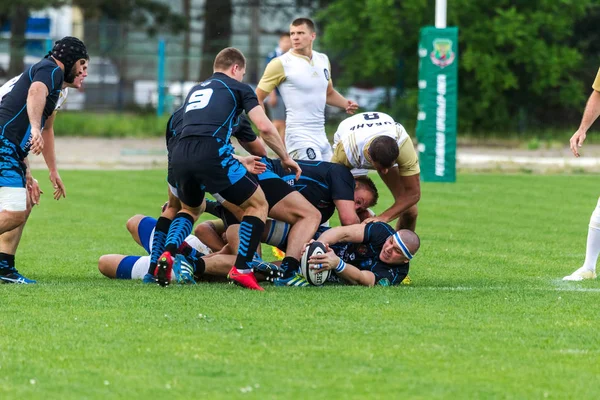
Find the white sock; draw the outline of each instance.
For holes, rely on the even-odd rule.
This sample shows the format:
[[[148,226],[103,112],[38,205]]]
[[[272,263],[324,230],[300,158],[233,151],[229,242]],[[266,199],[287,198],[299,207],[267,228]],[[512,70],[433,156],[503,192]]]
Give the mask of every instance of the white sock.
[[[586,248],[586,257],[582,269],[584,269],[595,272],[597,260],[600,253],[600,199],[590,219]]]

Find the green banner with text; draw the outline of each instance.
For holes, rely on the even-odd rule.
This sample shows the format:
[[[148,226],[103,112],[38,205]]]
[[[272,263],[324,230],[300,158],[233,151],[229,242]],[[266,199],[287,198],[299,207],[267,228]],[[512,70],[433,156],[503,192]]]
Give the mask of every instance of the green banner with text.
[[[417,134],[421,179],[425,181],[452,182],[456,181],[457,105],[458,75],[458,28],[454,27],[441,29],[433,27],[425,27],[421,29],[419,48],[419,109],[416,133]]]

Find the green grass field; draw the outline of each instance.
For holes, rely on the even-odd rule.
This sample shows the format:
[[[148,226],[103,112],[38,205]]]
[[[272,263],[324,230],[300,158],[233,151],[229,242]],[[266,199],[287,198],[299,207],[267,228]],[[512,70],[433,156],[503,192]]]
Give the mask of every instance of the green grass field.
[[[97,272],[97,258],[104,253],[143,254],[123,227],[128,217],[136,213],[157,215],[166,193],[163,171],[109,172],[62,172],[68,195],[67,200],[52,201],[45,171],[35,173],[47,192],[32,216],[16,259],[20,272],[40,283],[28,286],[0,285],[2,312],[0,327],[0,399],[207,398],[298,398],[325,399],[450,398],[595,399],[599,398],[600,350],[600,282],[564,283],[559,280],[583,262],[588,220],[598,197],[597,176],[461,175],[457,184],[423,184],[418,230],[423,246],[411,266],[412,285],[389,288],[328,287],[302,289],[268,288],[262,294],[223,284],[160,288],[130,281],[110,281]],[[391,200],[382,190],[379,212]]]

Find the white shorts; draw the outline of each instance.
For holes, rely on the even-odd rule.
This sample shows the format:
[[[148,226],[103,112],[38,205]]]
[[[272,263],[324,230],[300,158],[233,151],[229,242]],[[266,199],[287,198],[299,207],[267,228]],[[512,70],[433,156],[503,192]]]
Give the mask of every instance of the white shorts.
[[[299,160],[322,161],[330,161],[333,155],[332,147],[328,141],[324,128],[320,129],[292,128],[286,127],[285,142],[288,152],[293,159]]]
[[[294,150],[289,151],[291,158],[295,160],[314,161],[331,161],[333,154],[331,146],[327,142],[327,145],[318,147],[314,145],[309,145],[305,147]]]
[[[27,193],[26,188],[6,187],[0,187],[0,211],[11,211],[15,212],[24,211],[27,209]]]

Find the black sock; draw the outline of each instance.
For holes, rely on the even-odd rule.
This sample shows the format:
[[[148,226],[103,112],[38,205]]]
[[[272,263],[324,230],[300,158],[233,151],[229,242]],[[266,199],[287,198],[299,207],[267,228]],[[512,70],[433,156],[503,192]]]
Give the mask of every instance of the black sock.
[[[235,267],[239,270],[246,270],[251,268],[251,263],[255,252],[260,242],[260,239],[264,230],[265,223],[257,217],[253,216],[244,216],[240,224],[239,233],[239,239],[238,254],[235,263]]]
[[[161,216],[157,221],[153,238],[152,244],[152,248],[150,261],[150,265],[148,271],[149,274],[154,274],[157,265],[157,261],[160,256],[164,251],[165,244],[167,236],[172,220]]]
[[[286,256],[282,261],[281,266],[281,270],[282,268],[284,272],[284,278],[286,278],[290,277],[299,271],[300,264],[299,260],[296,259],[292,257]]]
[[[206,264],[204,260],[205,259],[199,258],[195,260],[194,260],[193,264],[195,269],[194,272],[194,276],[197,277],[203,275],[206,269]]]
[[[14,254],[0,253],[0,269],[7,268],[14,268],[15,266],[15,256]]]

